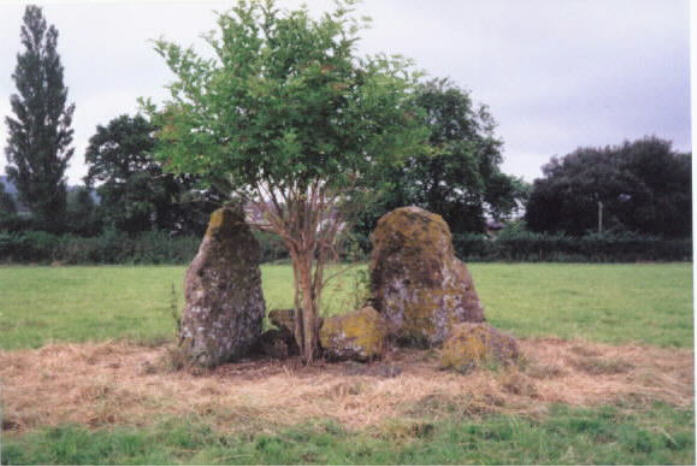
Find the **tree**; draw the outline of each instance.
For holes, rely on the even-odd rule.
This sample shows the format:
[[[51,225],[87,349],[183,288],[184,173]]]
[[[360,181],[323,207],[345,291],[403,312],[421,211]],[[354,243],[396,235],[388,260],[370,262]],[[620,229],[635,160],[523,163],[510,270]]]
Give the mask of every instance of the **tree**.
[[[389,168],[381,175],[385,183],[375,181],[374,185],[383,189],[370,191],[361,204],[371,207],[362,209],[361,223],[357,227],[365,235],[374,228],[378,218],[386,211],[405,205],[416,205],[442,215],[454,232],[483,232],[485,228],[485,214],[498,218],[505,217],[518,207],[518,202],[524,195],[522,181],[506,175],[500,171],[502,142],[494,136],[495,123],[486,106],[475,107],[468,93],[461,90],[445,79],[436,79],[419,86],[415,96],[416,104],[423,109],[424,123],[429,129],[429,153],[411,153],[403,165]]]
[[[621,145],[602,148],[580,148],[560,159],[555,157],[543,168],[544,178],[535,180],[526,211],[526,222],[533,231],[548,232],[560,232],[573,235],[581,235],[589,231],[598,231],[600,220],[603,230],[627,231],[672,237],[689,236],[691,231],[691,155],[677,153],[672,150],[670,142],[652,136],[632,142],[625,142]]]
[[[155,143],[153,136],[154,128],[144,117],[138,115],[132,118],[127,115],[122,115],[109,122],[107,126],[98,125],[95,134],[90,138],[84,159],[89,167],[85,182],[89,186],[101,183],[96,189],[100,199],[100,216],[106,224],[131,234],[152,229],[156,223],[156,206],[167,193],[158,181],[162,177],[161,166],[148,155]]]
[[[205,227],[205,215],[197,215],[201,209],[209,213],[215,206],[215,199],[207,193],[193,190],[194,180],[188,176],[176,176],[163,172],[161,163],[153,158],[155,126],[141,115],[134,116],[122,115],[108,122],[107,126],[98,125],[95,134],[90,138],[85,158],[89,168],[85,181],[88,186],[100,183],[96,190],[100,198],[99,216],[106,225],[131,234],[155,229],[181,232],[200,231]]]
[[[17,63],[13,77],[18,93],[11,96],[11,106],[16,118],[6,117],[9,135],[6,153],[8,164],[6,171],[9,179],[15,183],[19,194],[19,200],[31,210],[39,227],[54,231],[61,230],[64,219],[66,204],[66,185],[64,174],[74,150],[70,147],[73,131],[70,127],[75,105],[66,105],[68,91],[63,82],[63,67],[56,49],[58,33],[54,26],[47,27],[41,8],[31,5],[26,8],[20,35],[25,51],[17,55]]]
[[[413,82],[406,62],[398,57],[355,57],[355,48],[360,24],[351,15],[350,3],[339,2],[335,10],[313,20],[306,8],[280,13],[271,0],[265,3],[240,1],[229,13],[218,17],[219,33],[206,37],[216,57],[203,59],[192,50],[159,40],[156,47],[178,79],[170,86],[171,98],[160,113],[151,105],[146,105],[161,128],[157,153],[169,171],[198,175],[225,192],[233,192],[264,214],[265,224],[260,227],[278,234],[289,252],[294,270],[296,320],[295,337],[305,361],[310,364],[318,350],[318,317],[326,261],[330,258],[343,221],[337,208],[341,200],[351,196],[371,171],[399,161],[403,154],[417,150],[425,136],[418,111],[408,94]]]
[[[86,186],[81,186],[70,189],[67,195],[66,210],[66,216],[68,223],[70,232],[85,236],[93,236],[99,233],[100,227],[100,220],[97,216],[95,203],[92,194],[92,190]]]
[[[14,199],[11,194],[5,191],[4,183],[0,182],[0,216],[13,215],[17,213],[17,207]]]

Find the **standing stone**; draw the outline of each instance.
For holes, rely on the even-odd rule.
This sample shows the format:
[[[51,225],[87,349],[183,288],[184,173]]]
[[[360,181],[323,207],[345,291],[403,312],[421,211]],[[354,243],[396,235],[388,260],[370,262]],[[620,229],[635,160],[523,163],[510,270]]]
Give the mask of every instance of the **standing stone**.
[[[246,223],[242,211],[224,207],[213,212],[205,235],[197,254],[187,270],[185,281],[186,306],[182,317],[180,333],[180,348],[187,360],[196,365],[212,367],[244,356],[262,332],[262,321],[265,314],[265,306],[261,286],[261,276],[259,266],[259,246]]]
[[[453,326],[461,322],[481,322],[485,320],[482,306],[475,290],[472,278],[464,264],[455,257],[449,227],[442,217],[414,206],[395,209],[381,218],[371,236],[373,247],[370,266],[372,300],[375,308],[386,317],[389,334],[400,343],[421,346],[432,346],[440,344],[447,338]]]

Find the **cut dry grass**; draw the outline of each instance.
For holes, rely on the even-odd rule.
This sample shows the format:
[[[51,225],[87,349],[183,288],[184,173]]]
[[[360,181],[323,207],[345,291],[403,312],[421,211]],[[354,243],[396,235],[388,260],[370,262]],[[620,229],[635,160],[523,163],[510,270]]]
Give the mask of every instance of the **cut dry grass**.
[[[378,425],[396,417],[433,418],[457,415],[470,416],[493,412],[542,414],[549,403],[564,403],[577,406],[588,406],[631,400],[638,402],[660,401],[684,408],[693,404],[693,354],[691,350],[665,349],[643,346],[614,346],[585,342],[572,342],[556,339],[532,339],[520,341],[525,360],[520,366],[494,372],[481,370],[465,375],[437,370],[438,361],[431,352],[401,350],[390,353],[386,361],[358,367],[351,363],[304,367],[297,360],[277,361],[250,361],[224,365],[211,372],[171,371],[165,365],[169,347],[144,347],[121,342],[94,344],[53,344],[37,350],[0,351],[0,379],[3,385],[4,423],[7,429],[18,431],[72,422],[92,427],[114,424],[145,426],[165,416],[206,416],[219,428],[231,431],[253,430],[259,432],[296,424],[314,418],[331,418],[351,429]],[[631,361],[631,365],[622,365],[620,370],[588,370],[587,367],[614,367],[618,361]]]

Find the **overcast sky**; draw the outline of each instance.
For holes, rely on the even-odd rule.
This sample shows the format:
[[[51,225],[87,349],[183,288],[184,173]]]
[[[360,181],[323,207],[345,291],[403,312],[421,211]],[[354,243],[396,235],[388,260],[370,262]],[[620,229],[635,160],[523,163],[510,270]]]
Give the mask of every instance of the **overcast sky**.
[[[413,59],[429,77],[448,77],[460,87],[470,91],[475,102],[487,104],[499,125],[495,133],[504,141],[504,172],[532,180],[541,175],[540,167],[554,155],[565,155],[579,146],[602,146],[651,135],[669,139],[677,150],[690,151],[689,0],[364,0],[357,13],[373,17],[372,29],[363,32],[360,53],[399,53]],[[62,58],[70,102],[77,104],[73,122],[75,154],[67,174],[72,185],[79,182],[86,172],[84,150],[96,127],[124,113],[135,114],[139,95],[159,100],[166,96],[163,86],[173,78],[149,41],[159,37],[205,50],[200,34],[215,28],[214,10],[225,10],[232,2],[32,2],[43,6],[45,18],[59,30],[58,50]],[[21,47],[19,33],[26,2],[12,1],[0,4],[0,130],[2,148],[7,138],[4,116],[10,113],[9,96],[17,91],[11,78]],[[319,12],[332,8],[331,0],[309,0],[310,10]],[[302,2],[294,0],[280,1],[279,5],[293,8]],[[0,174],[4,174],[5,152],[0,155]]]

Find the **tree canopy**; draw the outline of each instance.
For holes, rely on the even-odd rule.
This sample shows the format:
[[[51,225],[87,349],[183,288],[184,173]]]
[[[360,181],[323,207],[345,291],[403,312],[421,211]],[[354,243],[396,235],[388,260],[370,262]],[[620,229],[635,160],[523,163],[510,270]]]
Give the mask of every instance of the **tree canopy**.
[[[102,225],[98,216],[92,191],[86,186],[78,186],[68,190],[67,196],[66,209],[66,218],[69,225],[69,229],[71,233],[76,233],[82,236],[95,236],[100,230]]]
[[[154,229],[173,231],[199,231],[205,227],[205,214],[199,215],[202,207],[208,214],[213,208],[205,205],[211,198],[204,199],[205,192],[193,191],[194,181],[188,176],[176,176],[163,172],[161,163],[154,158],[152,153],[156,143],[154,135],[156,127],[141,115],[132,116],[122,115],[111,120],[106,126],[98,125],[95,134],[90,138],[85,158],[89,168],[85,181],[88,186],[99,184],[96,190],[101,200],[98,209],[100,220],[106,225],[131,234]]]
[[[495,122],[485,105],[475,106],[469,94],[445,79],[435,79],[418,86],[414,96],[415,104],[422,109],[423,124],[430,132],[428,140],[429,152],[411,152],[402,165],[388,167],[385,173],[381,173],[382,183],[375,181],[374,188],[368,192],[363,204],[370,207],[364,209],[359,227],[365,233],[372,231],[378,218],[385,212],[404,205],[416,205],[442,215],[454,232],[483,232],[485,227],[485,214],[498,218],[505,217],[518,207],[518,202],[524,198],[522,181],[500,172],[502,142],[494,134]]]
[[[162,175],[159,165],[148,156],[155,143],[151,133],[155,130],[144,117],[138,116],[133,118],[123,115],[110,121],[107,126],[97,126],[96,132],[90,139],[84,158],[89,168],[85,181],[88,186],[101,183],[97,189],[100,199],[99,211],[106,224],[130,233],[149,230],[156,224],[155,212],[158,201],[167,196],[166,190],[159,186],[158,177]]]
[[[405,94],[411,84],[405,61],[397,57],[377,57],[361,59],[354,56],[359,26],[349,15],[350,9],[344,4],[314,21],[305,7],[282,15],[271,0],[265,3],[240,1],[231,11],[218,17],[219,34],[206,37],[216,56],[212,59],[204,58],[192,51],[164,41],[157,41],[157,49],[177,77],[177,81],[169,86],[172,98],[161,112],[151,112],[160,127],[158,154],[172,171],[201,175],[211,183],[218,183],[230,189],[263,187],[279,190],[301,190],[319,179],[327,189],[351,185],[358,175],[372,170],[376,163],[391,163],[396,161],[420,140],[417,111]]]
[[[66,104],[68,90],[63,81],[63,67],[56,48],[58,32],[54,26],[47,26],[41,8],[31,5],[26,8],[20,35],[25,50],[17,56],[17,65],[12,76],[19,94],[13,94],[10,99],[15,118],[7,117],[6,122],[9,134],[6,154],[8,163],[6,170],[8,177],[16,185],[20,201],[30,209],[35,218],[37,225],[49,230],[61,230],[64,219],[66,204],[66,186],[64,174],[74,150],[70,147],[74,130],[70,128],[74,106]]]
[[[314,19],[306,7],[281,13],[272,0],[263,3],[239,1],[229,13],[218,15],[218,32],[206,36],[215,57],[206,59],[194,51],[160,40],[156,48],[177,77],[169,87],[172,96],[160,111],[147,103],[146,107],[160,129],[156,154],[169,171],[193,174],[229,193],[233,191],[264,213],[264,228],[280,235],[293,260],[296,291],[296,338],[306,361],[311,361],[317,348],[317,317],[323,284],[323,263],[331,252],[342,223],[335,206],[376,170],[399,162],[406,154],[417,152],[426,136],[419,111],[410,94],[414,81],[406,61],[398,57],[356,57],[356,45],[360,24],[351,13],[351,2],[338,2],[334,11]]]
[[[625,142],[621,145],[602,148],[580,148],[560,159],[555,157],[543,168],[544,177],[535,181],[527,207],[526,220],[530,230],[544,232],[562,232],[574,235],[579,235],[598,229],[599,203],[602,203],[604,228],[616,231],[624,231],[673,237],[689,236],[691,231],[691,155],[673,152],[670,142],[652,136],[632,142]]]

